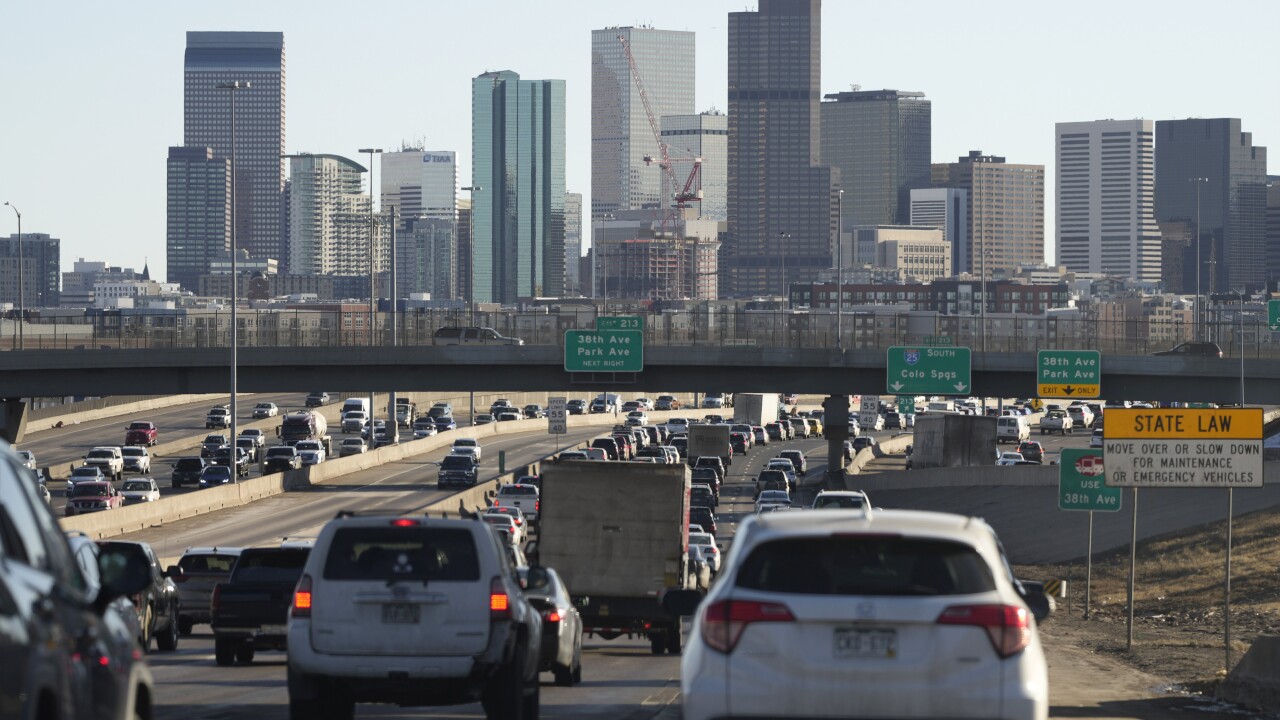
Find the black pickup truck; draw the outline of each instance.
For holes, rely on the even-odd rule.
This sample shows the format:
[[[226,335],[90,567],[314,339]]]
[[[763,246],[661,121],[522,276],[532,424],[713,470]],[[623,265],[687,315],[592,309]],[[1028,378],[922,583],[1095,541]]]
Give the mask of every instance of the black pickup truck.
[[[309,546],[290,546],[275,548],[246,548],[235,563],[228,581],[215,586],[211,601],[211,628],[215,637],[215,657],[217,665],[228,666],[237,661],[244,663],[252,662],[256,650],[286,650],[287,625],[292,596],[310,551]]]

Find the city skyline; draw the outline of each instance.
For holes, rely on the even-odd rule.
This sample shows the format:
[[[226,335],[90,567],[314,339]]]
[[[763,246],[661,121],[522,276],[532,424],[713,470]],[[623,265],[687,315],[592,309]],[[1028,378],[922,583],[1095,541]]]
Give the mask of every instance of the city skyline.
[[[9,66],[23,69],[10,80],[7,105],[29,111],[6,113],[0,126],[10,140],[0,150],[0,198],[23,208],[23,233],[47,233],[62,239],[63,270],[78,256],[136,267],[149,263],[154,277],[165,277],[165,155],[182,141],[182,63],[187,31],[282,31],[289,54],[288,151],[353,155],[362,146],[398,147],[403,142],[458,152],[460,183],[470,176],[469,79],[488,69],[517,68],[523,76],[565,78],[567,98],[566,190],[590,193],[590,31],[611,26],[641,25],[697,32],[696,111],[726,108],[727,16],[742,3],[649,3],[644,14],[582,2],[553,2],[554,8],[507,2],[441,8],[386,2],[380,15],[397,18],[364,52],[331,53],[336,42],[351,43],[344,29],[323,21],[337,4],[262,6],[233,1],[220,8],[219,18],[252,18],[246,21],[217,20],[201,8],[173,7],[160,14],[81,4],[78,13],[30,4],[17,8],[3,52]],[[984,34],[1010,39],[1034,35],[1039,53],[1012,64],[1003,61],[1006,44],[978,48],[954,31],[974,22],[973,8],[936,8],[911,24],[919,46],[939,49],[936,56],[901,57],[891,32],[844,43],[839,28],[891,26],[902,11],[840,3],[824,6],[822,93],[841,92],[856,82],[866,89],[907,88],[924,92],[934,105],[932,162],[946,162],[974,148],[1006,156],[1011,162],[1046,165],[1046,220],[1053,218],[1054,123],[1109,118],[1241,118],[1258,146],[1273,146],[1280,135],[1280,97],[1255,90],[1265,84],[1265,43],[1239,43],[1232,20],[1245,14],[1265,27],[1280,16],[1280,10],[1262,1],[1233,6],[1231,15],[1206,16],[1188,2],[1166,5],[1158,17],[1136,8],[1087,4],[1074,16],[1055,19],[1055,34],[1043,33],[1046,17],[1007,2],[988,2],[979,11]],[[110,181],[82,190],[75,205],[66,202],[63,169],[88,146],[113,158]],[[1150,25],[1139,37],[1154,37],[1194,24],[1200,43],[1217,48],[1213,64],[1166,44],[1131,42],[1131,28]],[[1072,52],[1083,35],[1113,50],[1093,65]],[[1132,78],[1101,72],[1124,63],[1146,66],[1147,87],[1134,88]],[[484,27],[486,43],[474,33],[423,35],[432,26]],[[404,74],[384,69],[414,66],[419,93],[403,94]],[[499,12],[510,22],[481,26],[475,20]],[[1053,225],[1046,222],[1046,256],[1054,257]],[[1241,68],[1231,75],[1211,74],[1205,65]],[[1116,14],[1101,28],[1092,9]],[[1001,72],[982,82],[980,68],[998,66]],[[12,218],[0,226],[0,236],[17,232]],[[72,86],[76,93],[47,92]],[[555,36],[553,47],[540,39]]]

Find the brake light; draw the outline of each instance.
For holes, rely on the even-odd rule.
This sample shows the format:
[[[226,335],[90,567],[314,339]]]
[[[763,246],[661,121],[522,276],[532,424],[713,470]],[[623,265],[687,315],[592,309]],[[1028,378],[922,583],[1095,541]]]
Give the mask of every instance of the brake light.
[[[562,618],[560,614],[555,610],[553,610],[548,613],[546,617],[547,621],[552,623],[556,623],[560,622]]]
[[[490,620],[507,620],[511,618],[510,599],[501,578],[495,577],[491,582],[490,607]]]
[[[309,575],[303,575],[295,589],[294,598],[291,613],[291,617],[304,618],[309,618],[311,614],[313,598],[312,593],[312,580]]]
[[[540,498],[539,500],[535,500],[535,512],[539,512],[540,510]]]
[[[1031,628],[1029,614],[1025,608],[1009,605],[957,605],[948,607],[941,613],[936,622],[945,625],[963,625],[983,627],[987,632],[993,648],[1001,658],[1007,658],[1023,650],[1029,645],[1031,637]]]
[[[420,524],[417,520],[409,518],[396,518],[391,521],[391,526],[401,528],[408,527],[415,527]]]
[[[707,608],[702,627],[702,639],[713,649],[726,654],[732,652],[748,624],[764,622],[795,622],[795,617],[785,605],[777,603],[739,600],[725,600],[713,604]]]

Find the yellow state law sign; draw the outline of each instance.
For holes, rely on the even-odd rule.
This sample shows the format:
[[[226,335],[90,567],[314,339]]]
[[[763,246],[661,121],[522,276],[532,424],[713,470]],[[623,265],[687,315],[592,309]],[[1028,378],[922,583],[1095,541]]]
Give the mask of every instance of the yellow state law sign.
[[[1105,413],[1105,439],[1137,439],[1160,438],[1183,439],[1245,439],[1260,440],[1263,436],[1263,410],[1259,408],[1222,408],[1218,409],[1176,408],[1142,409],[1134,408],[1106,408]]]

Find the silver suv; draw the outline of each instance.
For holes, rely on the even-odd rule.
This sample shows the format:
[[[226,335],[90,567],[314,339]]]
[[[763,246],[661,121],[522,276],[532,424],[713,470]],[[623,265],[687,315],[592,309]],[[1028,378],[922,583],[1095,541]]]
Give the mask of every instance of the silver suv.
[[[407,707],[451,705],[481,701],[488,718],[537,718],[540,699],[538,675],[542,633],[542,618],[524,597],[510,557],[486,522],[418,517],[356,516],[342,512],[320,531],[295,592],[288,624],[288,686],[291,718],[352,718],[355,703],[392,703]]]

